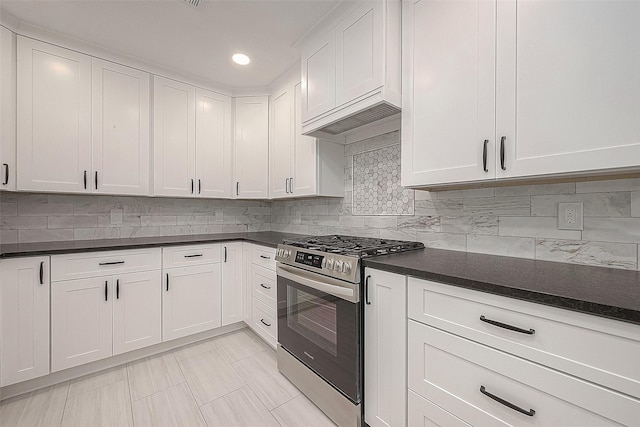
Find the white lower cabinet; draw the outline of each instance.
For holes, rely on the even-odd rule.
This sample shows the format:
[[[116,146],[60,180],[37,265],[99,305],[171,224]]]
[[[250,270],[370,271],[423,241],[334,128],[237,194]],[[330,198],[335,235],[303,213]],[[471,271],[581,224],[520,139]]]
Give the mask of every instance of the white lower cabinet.
[[[406,425],[407,390],[406,379],[406,280],[405,276],[366,268],[365,273],[365,290],[364,303],[365,319],[364,398],[365,422],[371,427],[390,427]]]
[[[245,316],[244,320],[253,330],[275,349],[277,345],[277,283],[275,255],[275,249],[259,245],[246,244],[244,249],[246,278],[244,285]]]
[[[252,307],[252,321],[251,326],[255,332],[274,348],[277,346],[277,313],[275,308],[269,306],[254,297]]]
[[[231,242],[222,244],[222,299],[222,326],[242,321],[243,319],[243,293],[242,289],[243,273],[243,244],[240,242]]]
[[[168,269],[164,270],[163,279],[162,315],[163,331],[163,342],[215,328],[221,326],[221,264],[217,263]]]
[[[143,272],[125,274],[114,277],[115,283],[115,298],[113,302],[113,355],[119,354],[149,346],[161,342],[162,337],[161,322],[161,308],[162,304],[161,291],[161,271],[147,271]]]
[[[51,367],[53,372],[112,356],[112,305],[113,293],[111,276],[54,282],[52,286],[51,297]]]
[[[426,399],[425,399],[409,389],[408,394],[408,421],[407,426],[412,427],[471,427],[471,425],[465,422]]]
[[[49,302],[50,292],[49,257],[27,257],[0,261],[0,330],[2,342],[0,346],[0,386],[5,386],[49,374]]]

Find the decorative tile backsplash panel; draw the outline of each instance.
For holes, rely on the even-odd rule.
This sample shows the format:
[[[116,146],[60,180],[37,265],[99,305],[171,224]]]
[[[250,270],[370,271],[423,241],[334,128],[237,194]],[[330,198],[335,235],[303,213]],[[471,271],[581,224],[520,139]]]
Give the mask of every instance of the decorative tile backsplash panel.
[[[353,215],[414,215],[414,190],[403,189],[400,183],[400,143],[389,146],[361,153],[353,156]]]

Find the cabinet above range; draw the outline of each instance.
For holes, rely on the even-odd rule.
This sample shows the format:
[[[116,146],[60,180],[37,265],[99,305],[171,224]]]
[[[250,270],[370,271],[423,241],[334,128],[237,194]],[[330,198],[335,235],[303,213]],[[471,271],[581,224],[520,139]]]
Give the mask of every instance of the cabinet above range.
[[[299,43],[302,60],[302,114],[302,134],[344,143],[344,133],[358,129],[369,124],[398,118],[401,104],[401,2],[396,0],[375,0],[371,1],[343,2],[312,29]]]

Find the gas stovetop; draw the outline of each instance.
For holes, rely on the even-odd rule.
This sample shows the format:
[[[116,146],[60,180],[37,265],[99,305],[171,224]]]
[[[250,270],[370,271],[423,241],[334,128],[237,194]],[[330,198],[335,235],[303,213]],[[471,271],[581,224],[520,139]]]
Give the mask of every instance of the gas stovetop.
[[[419,242],[393,240],[361,237],[340,235],[329,235],[325,236],[309,236],[296,239],[287,239],[282,242],[286,245],[328,253],[363,258],[373,256],[389,254],[424,248],[423,244]]]

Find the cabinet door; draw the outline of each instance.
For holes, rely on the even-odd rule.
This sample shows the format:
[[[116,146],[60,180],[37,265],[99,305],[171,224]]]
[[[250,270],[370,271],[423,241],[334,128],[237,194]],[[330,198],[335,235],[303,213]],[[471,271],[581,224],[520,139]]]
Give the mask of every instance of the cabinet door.
[[[0,356],[0,386],[5,386],[49,374],[49,302],[50,286],[48,257],[23,258],[2,260],[0,267],[0,319],[2,342]]]
[[[335,29],[336,51],[336,87],[335,91],[336,105],[340,106],[382,86],[383,82],[383,30],[382,19],[383,1],[376,0],[368,2],[355,11],[340,23]]]
[[[290,192],[290,180],[292,177],[291,160],[292,162],[293,130],[292,116],[293,100],[292,87],[287,87],[274,95],[271,104],[270,125],[270,198],[281,198],[289,196]]]
[[[112,356],[112,302],[115,297],[112,287],[111,277],[99,277],[57,282],[52,283],[51,300],[51,371],[53,372]]]
[[[370,427],[406,426],[407,391],[406,374],[406,343],[407,331],[406,298],[406,277],[399,275],[367,268],[365,272],[365,383],[365,421]]]
[[[91,57],[82,54],[27,38],[17,36],[17,89],[18,93],[17,116],[17,189],[22,190],[37,191],[82,192],[89,191],[85,185],[85,176],[91,171]]]
[[[113,316],[113,354],[115,355],[160,343],[162,339],[161,328],[161,310],[162,302],[161,297],[162,287],[161,272],[159,270],[118,275],[113,277],[114,291]]]
[[[294,97],[293,101],[294,115],[293,148],[293,182],[289,184],[292,189],[293,195],[300,196],[315,195],[318,191],[318,175],[317,162],[318,164],[317,142],[316,138],[302,135],[301,100],[301,85],[299,82],[294,89]]]
[[[16,182],[15,178],[16,174],[16,116],[16,36],[9,30],[0,26],[0,189],[12,190],[16,190]]]
[[[231,98],[223,95],[201,89],[196,89],[196,164],[197,192],[199,197],[226,198],[231,198],[232,176],[232,166],[233,152],[232,141]]]
[[[640,157],[640,80],[637,75],[640,67],[640,1],[518,1],[498,1],[497,136],[505,139],[505,170],[498,168],[497,178],[562,173],[638,166]]]
[[[182,83],[160,77],[154,76],[154,159],[153,163],[154,173],[154,194],[168,196],[192,196],[195,192],[195,88]]]
[[[149,74],[113,63],[93,58],[93,93],[92,97],[93,107],[93,144],[92,148],[93,164],[92,189],[97,193],[143,195],[149,195],[150,136],[149,95],[150,86]]]
[[[252,271],[252,261],[251,263],[252,256],[251,249],[253,245],[249,243],[242,243],[243,278],[242,283],[242,301],[243,305],[242,309],[243,317],[243,321],[250,326],[252,323],[252,290],[250,278]]]
[[[241,241],[234,243],[226,243],[222,245],[223,256],[222,273],[222,326],[238,322],[243,321],[243,292],[242,288],[243,284],[243,249]]]
[[[169,269],[163,272],[163,342],[211,329],[221,326],[221,264],[210,264],[198,266]]]
[[[310,45],[307,50],[302,52],[302,121],[306,122],[313,118],[329,111],[336,105],[335,80],[335,66],[336,62],[335,53],[335,31],[332,30]]]
[[[236,197],[246,199],[268,199],[268,183],[269,179],[268,162],[269,151],[268,146],[268,97],[247,97],[235,99],[235,155]]]
[[[403,46],[402,185],[413,186],[494,179],[495,121],[495,14],[496,2],[492,0],[444,1],[437,0],[403,1]],[[485,168],[483,161],[485,151],[487,160]]]

